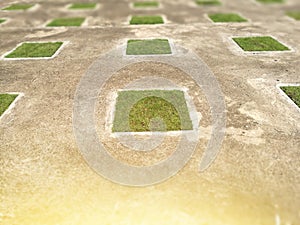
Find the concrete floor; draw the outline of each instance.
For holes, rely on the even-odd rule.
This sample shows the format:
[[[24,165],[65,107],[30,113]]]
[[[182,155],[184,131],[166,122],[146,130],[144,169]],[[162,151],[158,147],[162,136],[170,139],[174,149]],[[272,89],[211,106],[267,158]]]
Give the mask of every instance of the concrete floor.
[[[0,12],[0,18],[9,18],[8,22],[0,25],[0,55],[4,54],[23,41],[70,41],[57,57],[50,60],[28,60],[12,61],[0,60],[0,92],[20,92],[25,93],[10,113],[0,120],[0,223],[6,225],[42,224],[46,225],[85,224],[202,224],[224,225],[247,224],[266,225],[273,224],[300,225],[300,111],[288,102],[275,86],[281,83],[300,83],[299,49],[300,23],[285,16],[285,10],[300,10],[300,3],[296,0],[286,0],[286,4],[262,5],[250,0],[222,0],[223,6],[207,7],[197,7],[193,1],[179,0],[162,0],[163,8],[152,11],[137,11],[129,8],[129,1],[99,1],[100,7],[94,11],[70,12],[63,8],[71,2],[60,0],[39,2],[39,7],[32,11],[20,12]],[[156,185],[140,188],[119,185],[101,177],[89,167],[80,152],[74,136],[72,118],[74,98],[77,86],[92,64],[100,57],[124,44],[131,38],[156,38],[170,38],[175,44],[196,53],[207,65],[216,78],[224,95],[227,116],[225,137],[219,154],[213,164],[204,173],[199,173],[198,166],[211,135],[211,115],[207,101],[202,92],[191,77],[173,67],[155,62],[145,62],[127,67],[117,72],[107,81],[99,98],[96,113],[99,137],[105,144],[113,156],[130,164],[139,166],[153,163],[171,154],[174,138],[168,138],[159,150],[154,154],[133,153],[117,145],[116,140],[108,134],[105,125],[110,95],[134,79],[154,75],[169,79],[181,87],[187,88],[196,108],[202,114],[200,140],[190,161],[178,174],[166,181]],[[271,35],[292,48],[292,52],[266,54],[247,54],[236,50],[230,36]],[[79,28],[45,28],[44,24],[52,18],[75,15],[88,17],[87,25]],[[252,22],[237,24],[214,24],[205,17],[206,12],[240,12]],[[128,16],[135,14],[161,14],[166,16],[168,23],[160,26],[128,26]],[[9,5],[12,1],[5,0],[0,2],[0,8]]]

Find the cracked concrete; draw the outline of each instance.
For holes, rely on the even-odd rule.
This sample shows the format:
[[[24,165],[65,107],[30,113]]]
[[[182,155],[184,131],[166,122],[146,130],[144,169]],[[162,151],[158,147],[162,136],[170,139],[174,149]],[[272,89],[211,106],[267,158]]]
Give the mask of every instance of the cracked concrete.
[[[160,224],[246,224],[289,224],[298,225],[300,220],[300,112],[284,99],[275,86],[281,83],[300,83],[299,50],[299,23],[285,16],[285,10],[300,10],[300,3],[296,0],[286,0],[286,4],[266,5],[256,4],[252,1],[223,0],[223,6],[209,7],[197,7],[193,1],[179,0],[174,1],[162,0],[164,8],[145,12],[149,14],[157,13],[166,15],[170,23],[162,26],[128,26],[125,19],[130,15],[141,14],[141,10],[130,10],[129,1],[99,1],[100,7],[92,11],[81,11],[80,15],[89,17],[87,27],[75,28],[43,28],[43,24],[51,18],[75,15],[64,8],[70,2],[59,0],[39,3],[39,7],[33,12],[0,12],[0,18],[9,18],[8,22],[0,25],[0,56],[13,49],[18,43],[28,41],[69,41],[68,45],[53,60],[0,61],[0,92],[21,92],[25,94],[9,114],[0,120],[0,222],[5,225],[18,224]],[[80,80],[94,61],[101,56],[123,44],[125,39],[165,37],[172,39],[174,43],[194,52],[206,63],[217,79],[225,98],[227,118],[227,131],[220,153],[209,169],[202,173],[198,172],[199,164],[211,134],[211,116],[207,100],[192,78],[173,68],[149,62],[119,71],[107,82],[103,93],[109,94],[111,88],[116,88],[134,77],[155,73],[170,77],[182,86],[187,87],[197,110],[202,113],[200,140],[190,161],[176,176],[158,185],[143,188],[127,187],[115,184],[99,176],[87,165],[79,151],[73,132],[72,115],[75,92]],[[272,35],[292,47],[296,51],[269,55],[236,55],[231,50],[231,46],[225,37],[236,36],[246,36],[250,34]],[[150,154],[133,153],[116,144],[111,137],[105,140],[111,154],[120,160],[137,165],[151,164],[168,156],[173,150],[174,137],[168,137],[160,149]],[[252,21],[245,24],[212,24],[204,15],[208,13],[237,11]],[[104,120],[98,115],[97,126],[100,139],[106,135],[102,130]],[[97,108],[101,108],[107,99],[99,98]],[[0,1],[1,8],[10,4],[9,0]]]

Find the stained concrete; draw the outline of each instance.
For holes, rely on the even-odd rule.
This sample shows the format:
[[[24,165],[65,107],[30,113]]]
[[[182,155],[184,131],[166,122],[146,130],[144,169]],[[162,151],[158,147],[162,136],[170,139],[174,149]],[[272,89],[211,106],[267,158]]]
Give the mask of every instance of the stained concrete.
[[[283,15],[286,10],[300,10],[300,3],[296,0],[287,0],[285,4],[263,5],[251,1],[223,0],[224,5],[213,7],[197,7],[192,0],[163,1],[163,8],[155,11],[145,11],[145,14],[165,14],[170,23],[160,26],[130,26],[126,23],[128,16],[143,12],[130,9],[128,1],[100,1],[99,9],[75,14],[88,17],[88,27],[78,28],[44,28],[43,24],[53,18],[64,16],[74,16],[73,12],[68,12],[63,8],[71,2],[55,1],[39,2],[40,7],[34,11],[22,12],[0,12],[0,17],[11,18],[8,22],[0,25],[0,56],[12,49],[19,43],[26,41],[71,41],[53,60],[13,61],[0,61],[0,92],[23,92],[24,96],[10,113],[0,120],[0,185],[1,189],[0,220],[2,224],[170,224],[289,224],[298,225],[300,220],[300,112],[286,101],[275,86],[280,83],[299,83],[300,31],[298,22]],[[227,114],[227,124],[226,135],[219,155],[209,169],[202,173],[198,173],[198,166],[211,133],[211,118],[207,101],[192,79],[171,67],[147,63],[120,71],[107,81],[98,109],[106,102],[111,88],[122,87],[129,79],[153,73],[167,76],[181,86],[187,87],[195,105],[203,117],[200,124],[201,137],[195,153],[188,163],[177,175],[158,185],[141,188],[121,186],[101,177],[90,168],[82,157],[73,134],[72,115],[75,92],[80,80],[94,61],[101,56],[121,45],[128,39],[166,37],[197,54],[208,66],[217,79],[225,98]],[[254,34],[273,36],[294,48],[294,52],[266,55],[246,55],[237,53],[229,40],[230,36],[245,36]],[[172,151],[173,138],[164,142],[161,149],[151,154],[132,153],[117,144],[110,136],[105,140],[111,154],[118,159],[134,165],[143,165],[165,159]],[[239,12],[252,22],[243,24],[213,24],[204,16],[207,12]],[[105,137],[103,116],[97,117],[99,139]],[[0,3],[1,8],[12,2],[5,0]],[[97,110],[97,115],[107,111]]]

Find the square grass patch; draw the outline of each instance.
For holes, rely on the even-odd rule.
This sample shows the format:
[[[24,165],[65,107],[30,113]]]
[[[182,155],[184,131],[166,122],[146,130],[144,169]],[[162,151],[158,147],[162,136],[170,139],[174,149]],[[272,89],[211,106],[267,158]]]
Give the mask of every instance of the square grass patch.
[[[296,104],[299,108],[300,110],[300,86],[283,86],[279,88]]]
[[[286,15],[296,20],[300,20],[300,11],[290,11],[292,12],[287,12]]]
[[[7,110],[13,101],[17,98],[18,94],[0,94],[0,116]]]
[[[27,10],[34,6],[34,4],[13,4],[9,6],[2,9],[3,10]]]
[[[177,90],[144,90],[140,91],[122,91],[118,92],[118,96],[116,101],[115,112],[112,131],[115,132],[144,132],[155,131],[159,132],[166,131],[192,130],[193,128],[183,91]]]
[[[23,43],[10,53],[3,58],[35,58],[52,57],[61,46],[62,46],[63,42],[50,42],[46,43]]]
[[[225,22],[223,23],[230,22],[247,22],[247,20],[239,15],[234,13],[218,13],[214,14],[210,14],[208,15],[210,19],[214,22]]]
[[[204,6],[208,6],[221,5],[221,2],[218,0],[196,0],[196,4]]]
[[[285,1],[283,0],[255,0],[258,2],[265,4],[279,3],[283,3]]]
[[[241,37],[233,38],[234,41],[245,51],[285,51],[290,50],[290,49],[273,38],[269,36],[263,36],[259,37]]]
[[[146,25],[153,24],[164,24],[164,20],[163,20],[162,16],[153,16],[149,15],[151,16],[132,16],[131,21],[130,19],[130,24],[133,25],[148,24]]]
[[[139,2],[134,2],[133,5],[134,8],[155,8],[159,7],[159,3],[156,1],[143,1]]]
[[[81,26],[82,24],[85,20],[85,18],[81,17],[72,17],[70,18],[57,18],[53,20],[49,23],[48,22],[47,27],[51,27],[68,26]]]
[[[0,24],[5,22],[7,20],[5,19],[0,18]]]
[[[126,55],[154,55],[167,54],[171,54],[172,52],[169,42],[167,39],[155,39],[151,40],[129,40],[127,43]]]
[[[68,9],[75,10],[88,10],[95,9],[96,7],[96,3],[73,3],[72,6],[71,4],[69,8],[68,6]]]

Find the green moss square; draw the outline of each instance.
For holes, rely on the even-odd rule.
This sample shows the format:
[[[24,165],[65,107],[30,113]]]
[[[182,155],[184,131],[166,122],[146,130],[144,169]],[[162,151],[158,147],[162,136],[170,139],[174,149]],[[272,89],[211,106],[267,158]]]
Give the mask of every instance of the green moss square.
[[[134,2],[133,5],[135,8],[144,8],[155,7],[159,7],[159,3],[156,1],[142,1],[140,2]]]
[[[145,90],[143,91],[122,91],[118,92],[118,95],[115,108],[115,112],[112,131],[115,132],[136,132],[159,131],[169,131],[188,130],[192,130],[193,128],[183,91],[177,90]],[[163,120],[163,123],[159,122]]]
[[[210,6],[217,5],[221,5],[221,2],[218,0],[196,0],[196,3],[199,5]]]
[[[227,14],[221,13],[218,13],[214,14],[209,14],[209,18],[214,22],[246,22],[247,20],[239,15],[238,14],[230,13],[225,13]]]
[[[51,27],[64,26],[81,26],[85,19],[86,18],[78,17],[74,17],[70,18],[58,18],[51,21],[51,22],[47,24],[47,27]]]
[[[155,39],[151,40],[129,40],[127,43],[126,55],[153,55],[166,54],[170,54],[172,53],[170,45],[168,40],[166,39]]]
[[[7,20],[0,18],[0,24],[5,22]]]
[[[276,3],[282,3],[285,1],[283,0],[255,0],[261,3],[267,4]]]
[[[300,86],[286,86],[284,87],[280,87],[291,100],[300,108]]]
[[[45,57],[49,57],[53,56],[63,43],[64,42],[50,42],[46,43],[23,43],[12,52],[9,54],[4,57],[6,58],[26,58]]]
[[[86,10],[95,9],[96,5],[96,3],[74,3],[67,9],[76,10]]]
[[[33,4],[13,4],[7,7],[2,9],[3,10],[27,10],[35,5]]]
[[[290,49],[273,38],[268,36],[263,36],[261,37],[243,37],[233,38],[234,41],[245,51],[286,51]]]
[[[300,11],[292,11],[285,13],[290,17],[296,20],[300,20]]]
[[[15,94],[0,94],[0,116],[6,111],[11,104],[16,98],[19,95]]]
[[[132,25],[149,24],[163,24],[164,22],[162,17],[160,16],[132,16],[131,21],[130,19],[130,24]]]

